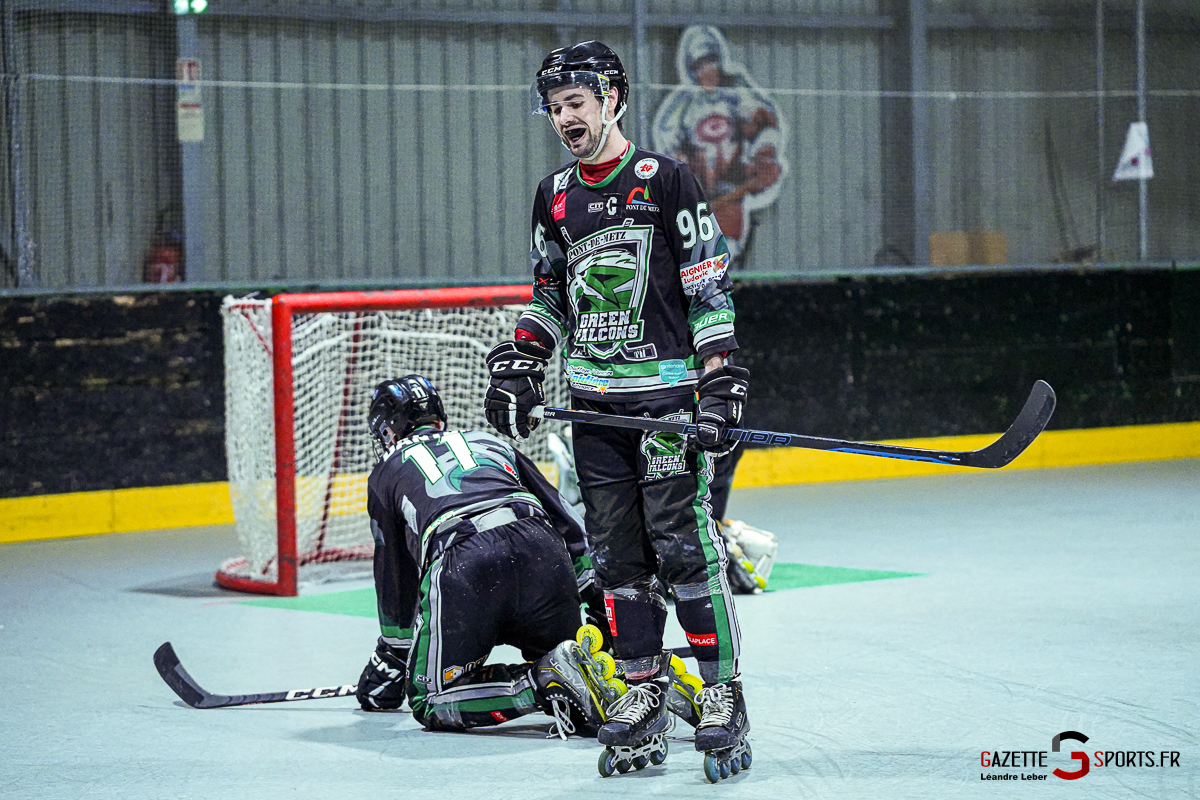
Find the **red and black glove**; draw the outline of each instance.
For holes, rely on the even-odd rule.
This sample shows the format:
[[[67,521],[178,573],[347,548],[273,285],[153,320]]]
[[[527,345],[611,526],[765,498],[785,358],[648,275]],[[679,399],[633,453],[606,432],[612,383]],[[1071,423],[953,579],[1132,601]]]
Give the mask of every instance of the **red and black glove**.
[[[543,385],[546,367],[553,352],[536,341],[503,341],[494,347],[486,357],[490,378],[484,404],[486,419],[497,431],[513,439],[525,441],[541,421],[528,415],[537,406],[545,404]]]

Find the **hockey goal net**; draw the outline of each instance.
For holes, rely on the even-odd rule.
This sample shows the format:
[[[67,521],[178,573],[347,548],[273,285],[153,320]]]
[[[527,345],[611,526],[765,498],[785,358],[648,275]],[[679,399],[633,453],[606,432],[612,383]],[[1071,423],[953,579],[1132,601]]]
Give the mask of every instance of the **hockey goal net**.
[[[425,375],[439,388],[451,428],[488,430],[482,407],[487,378],[484,356],[495,343],[512,336],[517,318],[532,294],[529,285],[443,289],[282,295],[269,299],[225,297],[222,307],[225,346],[226,438],[230,491],[241,555],[225,562],[215,575],[219,585],[241,591],[292,596],[302,582],[369,574],[373,545],[366,509],[366,481],[377,459],[365,421],[372,391],[380,381],[413,373]],[[545,422],[521,448],[537,462],[551,462],[545,436],[554,426]],[[567,395],[561,370],[551,366],[546,383],[548,403],[561,406]]]

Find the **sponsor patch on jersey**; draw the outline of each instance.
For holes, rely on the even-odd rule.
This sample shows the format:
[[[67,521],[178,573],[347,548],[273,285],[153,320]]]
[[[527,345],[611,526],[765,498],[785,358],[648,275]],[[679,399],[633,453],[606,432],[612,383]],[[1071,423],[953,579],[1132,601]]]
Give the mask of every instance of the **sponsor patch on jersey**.
[[[604,208],[604,202],[591,202],[588,206],[588,211],[591,213],[596,213],[602,211]]]
[[[452,666],[443,670],[442,679],[445,684],[453,681],[459,677],[464,673],[464,668],[459,666]]]
[[[553,187],[555,193],[559,193],[565,191],[569,183],[571,176],[571,169],[568,169],[555,176]]]
[[[551,208],[553,217],[557,221],[562,220],[565,216],[565,206],[566,196],[565,192],[561,192],[555,195]]]
[[[716,632],[707,634],[699,635],[694,634],[685,631],[685,636],[687,640],[691,645],[702,646],[715,646],[717,642]]]
[[[659,212],[659,207],[651,200],[649,187],[634,187],[627,196],[625,205],[627,211],[642,211]]]
[[[644,158],[635,165],[634,171],[636,176],[643,180],[648,180],[654,176],[657,172],[659,167],[659,162],[653,158]]]
[[[686,265],[680,267],[680,277],[684,293],[689,296],[694,295],[704,286],[723,277],[727,273],[729,254],[723,254],[697,263]]]
[[[572,388],[578,388],[587,389],[603,393],[607,391],[612,375],[612,370],[603,371],[574,365],[568,365],[568,381]]]
[[[673,387],[687,376],[687,369],[684,361],[676,359],[662,361],[659,366],[659,377],[670,386]]]

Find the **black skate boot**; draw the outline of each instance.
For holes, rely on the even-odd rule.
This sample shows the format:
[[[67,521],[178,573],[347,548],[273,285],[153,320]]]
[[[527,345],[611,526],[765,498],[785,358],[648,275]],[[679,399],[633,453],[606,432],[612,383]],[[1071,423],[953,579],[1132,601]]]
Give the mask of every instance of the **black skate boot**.
[[[575,641],[567,640],[538,660],[531,670],[535,693],[543,710],[555,719],[555,733],[565,740],[570,733],[581,736],[593,736],[608,717],[607,710],[617,696],[617,690],[610,683],[620,684],[620,689],[625,687],[618,681],[607,681],[593,666],[594,658]]]
[[[737,679],[729,682],[707,686],[699,692],[698,698],[701,709],[701,719],[696,731],[695,749],[705,753],[704,771],[707,778],[712,784],[750,767],[752,760],[752,753],[746,737],[750,727],[741,684]]]
[[[667,753],[666,732],[670,723],[667,713],[667,696],[671,686],[665,677],[632,685],[609,709],[608,721],[600,728],[596,739],[606,747],[598,762],[600,775],[608,777],[615,771],[625,774],[631,767],[639,771],[649,764],[658,765],[664,763]]]

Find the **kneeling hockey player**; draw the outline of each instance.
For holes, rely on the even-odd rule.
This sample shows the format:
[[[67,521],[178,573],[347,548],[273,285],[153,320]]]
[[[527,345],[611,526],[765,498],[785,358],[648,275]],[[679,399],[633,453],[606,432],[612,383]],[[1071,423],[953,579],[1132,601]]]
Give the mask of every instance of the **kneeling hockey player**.
[[[381,383],[375,390],[368,417],[369,430],[383,452],[368,481],[368,511],[375,543],[374,574],[382,635],[358,682],[357,698],[365,711],[398,710],[407,695],[415,719],[428,730],[458,730],[496,724],[540,710],[555,717],[558,734],[594,735],[616,690],[585,663],[589,657],[574,640],[582,620],[580,594],[596,595],[581,527],[530,459],[486,431],[447,431],[444,409],[435,387],[423,376],[411,375]],[[515,645],[529,661],[518,665],[484,664],[497,644]]]

